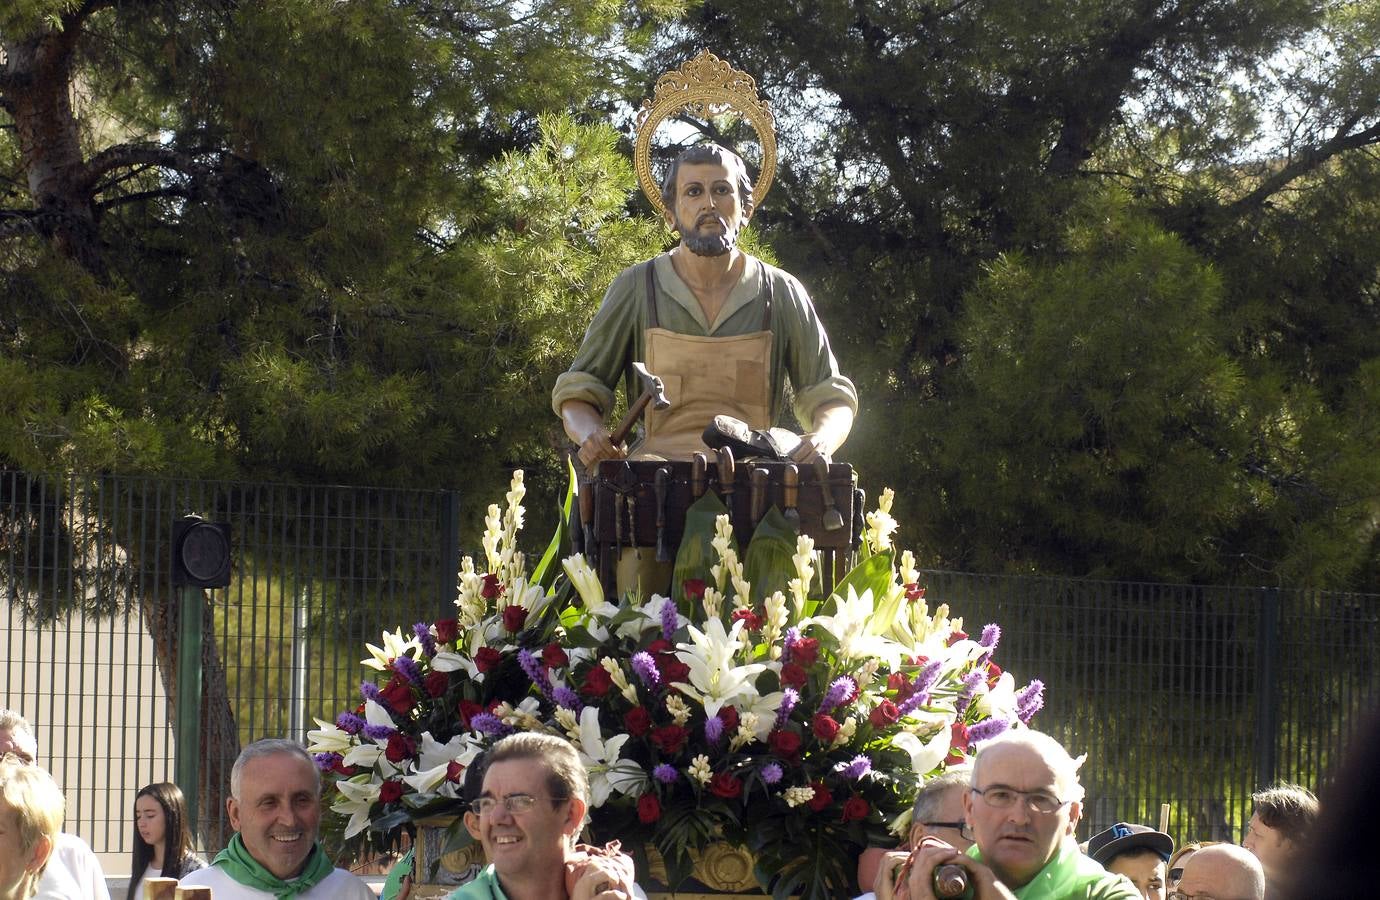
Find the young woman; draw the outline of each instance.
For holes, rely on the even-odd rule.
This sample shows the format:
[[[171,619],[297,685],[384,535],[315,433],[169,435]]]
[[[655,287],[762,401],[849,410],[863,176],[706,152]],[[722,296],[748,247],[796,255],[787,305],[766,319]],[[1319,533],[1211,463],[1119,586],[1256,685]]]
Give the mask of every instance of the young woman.
[[[160,877],[180,878],[193,870],[203,868],[206,863],[192,851],[193,841],[188,827],[184,796],[176,785],[169,783],[156,783],[138,790],[135,802],[133,862],[127,900],[139,900],[143,895],[143,884],[147,878]]]

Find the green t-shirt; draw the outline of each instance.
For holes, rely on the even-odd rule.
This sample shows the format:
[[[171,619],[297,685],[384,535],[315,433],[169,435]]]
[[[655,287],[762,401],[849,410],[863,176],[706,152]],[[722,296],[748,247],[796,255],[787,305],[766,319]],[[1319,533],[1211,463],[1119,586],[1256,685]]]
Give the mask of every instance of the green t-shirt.
[[[857,392],[852,382],[840,373],[825,331],[803,286],[791,275],[747,255],[743,273],[711,328],[693,294],[676,273],[668,253],[653,259],[656,280],[658,325],[672,332],[697,336],[734,337],[761,330],[768,281],[771,285],[772,359],[770,365],[772,423],[776,422],[784,402],[786,380],[794,391],[794,411],[803,428],[810,429],[815,409],[828,401],[841,401],[857,412]],[[611,283],[569,370],[558,378],[552,394],[552,406],[557,415],[566,400],[584,400],[606,415],[614,403],[614,392],[620,377],[636,394],[630,363],[645,360],[646,290],[644,263],[625,268]]]
[[[484,869],[474,880],[458,888],[448,896],[446,900],[508,900],[503,892],[496,873],[495,867],[491,864]]]
[[[1056,855],[1030,882],[1012,891],[1019,900],[1142,900],[1142,896],[1129,879],[1106,871],[1100,864],[1083,854],[1072,841],[1065,841]],[[981,853],[975,845],[966,852],[973,858],[982,861]]]

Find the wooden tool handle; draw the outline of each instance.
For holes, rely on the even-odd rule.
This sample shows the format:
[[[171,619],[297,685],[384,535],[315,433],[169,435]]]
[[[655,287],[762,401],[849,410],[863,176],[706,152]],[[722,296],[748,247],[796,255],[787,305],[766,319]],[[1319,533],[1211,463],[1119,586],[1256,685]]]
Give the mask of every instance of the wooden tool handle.
[[[782,483],[783,493],[783,503],[786,508],[794,508],[798,506],[799,486],[799,468],[794,464],[787,464],[783,469]]]
[[[174,900],[178,886],[178,880],[174,878],[157,877],[145,879],[143,896],[144,900]]]

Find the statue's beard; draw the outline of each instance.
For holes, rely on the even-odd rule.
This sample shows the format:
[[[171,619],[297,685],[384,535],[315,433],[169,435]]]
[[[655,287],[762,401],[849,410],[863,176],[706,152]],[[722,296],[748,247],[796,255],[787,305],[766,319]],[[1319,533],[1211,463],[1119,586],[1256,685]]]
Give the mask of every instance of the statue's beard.
[[[688,227],[677,218],[676,224],[681,236],[681,243],[691,252],[702,257],[715,257],[724,255],[736,246],[737,230],[725,226],[723,233],[701,232],[698,227]]]

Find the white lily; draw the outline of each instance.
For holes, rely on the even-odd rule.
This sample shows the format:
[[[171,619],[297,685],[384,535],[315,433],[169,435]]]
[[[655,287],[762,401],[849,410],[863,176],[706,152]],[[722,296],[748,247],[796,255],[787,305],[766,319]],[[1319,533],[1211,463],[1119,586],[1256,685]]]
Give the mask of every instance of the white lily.
[[[349,779],[336,782],[336,789],[340,795],[331,806],[332,810],[342,815],[348,815],[349,819],[344,834],[347,839],[365,830],[370,823],[369,813],[372,806],[378,799],[382,783],[375,782],[366,774]]]
[[[314,719],[320,729],[308,731],[308,751],[312,753],[333,752],[343,754],[349,750],[355,743],[354,738],[348,733],[334,725],[319,719]]]
[[[846,598],[835,595],[836,611],[833,616],[817,616],[801,621],[801,631],[808,625],[816,625],[829,631],[837,641],[839,657],[845,660],[856,659],[879,658],[895,669],[906,649],[899,644],[873,631],[885,627],[886,623],[876,622],[874,601],[870,588],[859,595],[849,583]]]
[[[578,749],[589,779],[591,807],[601,807],[614,789],[623,794],[641,790],[646,781],[646,775],[638,764],[630,760],[619,760],[622,746],[628,739],[628,734],[618,734],[604,741],[598,719],[598,709],[591,706],[581,712],[579,732],[580,740]]]
[[[748,721],[750,715],[754,718],[753,731],[757,740],[766,741],[775,725],[777,712],[785,696],[784,692],[778,691],[762,695],[757,695],[745,698],[743,694],[739,694],[739,701],[737,705],[742,721]]]
[[[740,696],[755,698],[756,694],[749,681],[768,666],[762,663],[734,665],[733,656],[740,647],[739,638],[745,624],[743,620],[734,621],[732,629],[726,632],[720,619],[710,619],[702,632],[692,624],[688,626],[691,644],[678,644],[677,657],[688,666],[690,683],[676,682],[673,686],[700,702],[708,716],[716,715],[721,708]]]
[[[676,606],[670,598],[655,594],[640,606],[636,608],[637,616],[622,624],[617,630],[618,636],[636,640],[645,632],[653,629],[660,630],[662,626],[662,616],[664,607],[668,605]],[[676,626],[677,630],[690,622],[686,617],[676,613]]]
[[[923,741],[915,734],[908,732],[901,732],[893,736],[892,741],[893,745],[907,752],[911,759],[912,771],[922,776],[930,772],[947,757],[950,747],[950,731],[948,727],[942,727],[927,741]]]
[[[419,644],[415,636],[404,639],[400,628],[392,633],[386,631],[382,633],[383,648],[370,644],[366,644],[366,648],[371,654],[371,658],[360,661],[362,664],[378,671],[386,671],[393,660],[406,654],[409,650],[419,648]]]
[[[457,735],[445,744],[436,741],[429,732],[423,732],[415,774],[403,777],[403,781],[413,787],[416,792],[424,794],[436,792],[444,796],[458,796],[457,786],[445,780],[452,760],[468,767],[483,750],[482,741],[471,734]]]
[[[576,589],[586,610],[592,612],[607,603],[601,582],[583,554],[575,554],[562,560],[562,566]]]
[[[1014,676],[1004,671],[994,686],[974,698],[973,705],[981,717],[1004,718],[1014,721],[1016,714],[1016,693]]]

